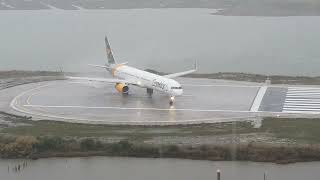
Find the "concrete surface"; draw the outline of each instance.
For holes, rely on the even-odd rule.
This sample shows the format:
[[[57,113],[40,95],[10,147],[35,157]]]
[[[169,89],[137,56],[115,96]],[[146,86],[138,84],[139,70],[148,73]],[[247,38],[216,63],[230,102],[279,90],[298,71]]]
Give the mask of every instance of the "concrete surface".
[[[279,86],[271,86],[267,87],[261,84],[218,80],[183,78],[177,79],[182,85],[184,89],[184,95],[176,98],[174,106],[169,107],[169,97],[161,92],[155,92],[151,98],[146,94],[146,90],[138,87],[130,86],[130,95],[124,96],[116,91],[113,84],[94,83],[90,83],[83,81],[54,81],[28,84],[14,87],[0,91],[0,106],[1,110],[11,113],[32,116],[34,120],[40,120],[44,119],[85,123],[112,124],[156,125],[179,124],[210,123],[226,121],[239,121],[256,120],[264,116],[271,116],[318,117],[320,113],[320,104],[317,99],[320,89],[307,87],[289,87],[289,95],[287,94],[288,88]],[[297,99],[296,104],[292,105],[292,95],[299,93],[305,94],[305,90],[309,92],[309,96],[303,95],[303,99]],[[303,104],[298,104],[303,100]],[[309,110],[305,114],[305,109]]]

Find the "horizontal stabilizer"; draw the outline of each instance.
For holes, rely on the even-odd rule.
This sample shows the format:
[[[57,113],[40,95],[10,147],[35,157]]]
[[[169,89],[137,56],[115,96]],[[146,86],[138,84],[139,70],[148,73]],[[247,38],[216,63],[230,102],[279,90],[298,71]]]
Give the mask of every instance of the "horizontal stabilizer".
[[[101,68],[110,69],[112,67],[101,65],[88,64],[88,66],[98,67]]]
[[[121,79],[109,78],[97,78],[81,77],[73,77],[67,76],[66,78],[73,80],[78,80],[93,81],[101,82],[114,83],[119,83],[128,84],[137,85],[137,83],[126,80]]]

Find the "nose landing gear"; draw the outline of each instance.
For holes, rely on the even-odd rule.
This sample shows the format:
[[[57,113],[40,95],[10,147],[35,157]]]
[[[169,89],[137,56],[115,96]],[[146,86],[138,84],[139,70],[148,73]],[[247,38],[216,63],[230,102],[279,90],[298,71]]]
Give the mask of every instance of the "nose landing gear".
[[[152,96],[153,93],[153,89],[147,88],[147,94],[150,96]]]
[[[175,97],[173,96],[170,97],[169,105],[172,106],[174,103]]]

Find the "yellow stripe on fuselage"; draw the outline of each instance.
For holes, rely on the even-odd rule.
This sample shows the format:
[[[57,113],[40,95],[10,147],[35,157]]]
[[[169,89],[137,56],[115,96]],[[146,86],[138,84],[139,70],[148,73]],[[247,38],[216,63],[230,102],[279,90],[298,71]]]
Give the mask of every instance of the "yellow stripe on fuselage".
[[[112,75],[115,76],[115,72],[121,67],[123,66],[123,64],[119,64],[115,66],[112,70]]]

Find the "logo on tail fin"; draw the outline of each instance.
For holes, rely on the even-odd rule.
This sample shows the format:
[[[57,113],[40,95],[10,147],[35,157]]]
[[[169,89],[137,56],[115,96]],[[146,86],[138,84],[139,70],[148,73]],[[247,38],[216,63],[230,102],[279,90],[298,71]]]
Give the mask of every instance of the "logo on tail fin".
[[[112,52],[111,48],[108,41],[107,37],[105,37],[106,50],[107,54],[108,64],[115,64],[115,62]]]

